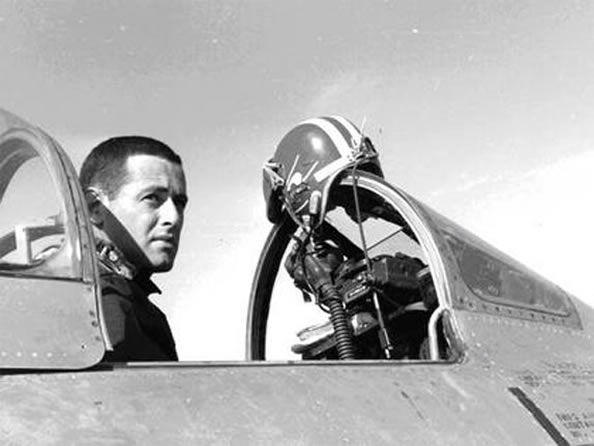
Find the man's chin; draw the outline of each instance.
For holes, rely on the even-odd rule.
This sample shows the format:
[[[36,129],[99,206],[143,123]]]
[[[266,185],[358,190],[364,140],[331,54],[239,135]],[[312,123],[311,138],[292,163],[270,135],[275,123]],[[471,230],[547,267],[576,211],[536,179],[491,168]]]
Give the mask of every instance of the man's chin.
[[[173,265],[172,261],[171,263],[159,264],[153,264],[153,271],[154,273],[158,273],[167,272],[171,270],[173,266]]]
[[[153,274],[154,273],[167,272],[171,270],[173,266],[174,262],[173,258],[167,257],[164,258],[160,257],[155,259],[150,259],[151,266]]]

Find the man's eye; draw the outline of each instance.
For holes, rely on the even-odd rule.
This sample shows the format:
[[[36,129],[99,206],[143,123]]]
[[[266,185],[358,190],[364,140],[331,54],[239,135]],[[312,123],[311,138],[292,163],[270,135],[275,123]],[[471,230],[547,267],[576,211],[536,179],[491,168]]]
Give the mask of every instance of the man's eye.
[[[182,210],[183,210],[186,208],[187,204],[187,199],[183,198],[177,198],[179,199],[174,199],[174,204],[179,208]]]
[[[157,202],[159,201],[159,197],[155,194],[149,194],[144,197],[144,200],[151,202]]]

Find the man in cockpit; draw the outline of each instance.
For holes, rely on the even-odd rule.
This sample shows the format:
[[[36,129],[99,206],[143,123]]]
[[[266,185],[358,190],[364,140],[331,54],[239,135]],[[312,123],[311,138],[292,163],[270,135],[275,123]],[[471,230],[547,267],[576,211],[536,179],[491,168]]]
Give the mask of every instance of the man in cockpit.
[[[123,136],[108,139],[95,147],[83,162],[80,173],[80,181],[85,194],[94,231],[100,273],[103,311],[107,330],[113,349],[105,354],[104,361],[166,361],[178,359],[174,339],[166,315],[149,299],[149,295],[161,292],[151,279],[152,274],[171,270],[177,253],[187,200],[185,179],[181,158],[167,145],[157,140],[142,136]]]

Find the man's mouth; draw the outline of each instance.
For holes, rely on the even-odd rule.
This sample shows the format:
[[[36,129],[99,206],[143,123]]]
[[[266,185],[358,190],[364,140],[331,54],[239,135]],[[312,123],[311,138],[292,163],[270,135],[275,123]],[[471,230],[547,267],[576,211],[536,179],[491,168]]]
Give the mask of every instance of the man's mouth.
[[[159,242],[163,244],[173,246],[171,247],[176,247],[177,243],[175,237],[170,235],[164,235],[160,236],[157,236],[152,239],[155,242]]]

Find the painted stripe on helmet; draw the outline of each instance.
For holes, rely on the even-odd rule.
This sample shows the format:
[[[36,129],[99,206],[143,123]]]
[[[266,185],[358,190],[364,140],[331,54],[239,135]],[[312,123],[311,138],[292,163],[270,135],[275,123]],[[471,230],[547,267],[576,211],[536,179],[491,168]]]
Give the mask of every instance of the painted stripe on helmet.
[[[303,122],[300,124],[309,124],[314,125],[322,129],[331,140],[339,152],[341,157],[348,157],[353,152],[349,143],[332,122],[327,119],[321,118],[313,118],[315,119],[310,119]]]
[[[286,177],[287,180],[291,179],[291,178],[298,163],[300,158],[300,156],[298,153],[295,158],[291,168],[287,176]]]
[[[330,116],[330,118],[336,121],[345,128],[348,133],[347,141],[351,144],[351,147],[358,147],[361,142],[362,135],[360,131],[347,119],[341,116],[336,115],[334,116]]]
[[[309,177],[314,171],[318,165],[320,161],[318,160],[313,164],[307,173],[303,176],[303,180],[304,182],[308,180]]]
[[[319,118],[327,121],[340,133],[347,143],[348,146],[352,149],[353,146],[352,141],[352,135],[344,125],[333,117],[329,116],[326,116]]]

